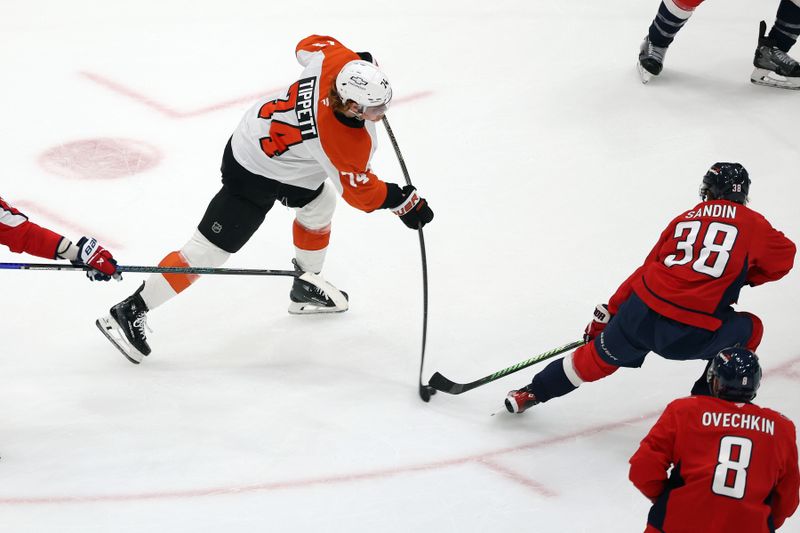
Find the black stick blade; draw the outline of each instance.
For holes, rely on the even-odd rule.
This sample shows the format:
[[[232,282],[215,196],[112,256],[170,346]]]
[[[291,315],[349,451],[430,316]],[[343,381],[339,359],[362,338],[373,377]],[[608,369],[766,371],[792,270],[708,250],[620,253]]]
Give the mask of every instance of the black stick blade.
[[[437,390],[429,386],[419,384],[419,395],[422,400],[427,403],[429,402],[432,395],[436,394]]]
[[[429,382],[429,386],[437,390],[450,394],[459,394],[463,392],[464,386],[463,384],[456,383],[448,379],[438,372],[435,372],[432,376]]]

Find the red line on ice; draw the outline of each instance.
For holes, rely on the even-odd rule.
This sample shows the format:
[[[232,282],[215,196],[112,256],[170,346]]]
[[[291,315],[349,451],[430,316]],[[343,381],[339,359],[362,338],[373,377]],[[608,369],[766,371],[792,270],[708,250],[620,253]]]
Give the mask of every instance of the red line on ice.
[[[545,496],[551,497],[556,495],[541,484],[498,464],[491,459],[516,452],[532,450],[602,433],[655,418],[661,414],[660,410],[608,423],[588,427],[578,431],[530,443],[462,457],[414,465],[314,478],[269,482],[248,485],[167,491],[161,491],[121,494],[70,496],[52,496],[0,498],[0,505],[29,505],[136,501],[167,499],[178,499],[307,488],[314,486],[328,486],[395,477],[400,475],[437,470],[457,466],[472,464],[479,464],[517,482],[521,483]],[[768,371],[764,374],[784,378],[784,372],[800,361],[800,357],[795,357]]]
[[[174,108],[136,91],[131,88],[96,73],[84,71],[78,73],[87,79],[112,91],[127,97],[160,113],[172,119],[180,119],[198,116],[243,103],[250,102],[262,96],[279,92],[283,87],[274,88],[224,101],[193,110],[187,111],[180,111]],[[405,97],[395,99],[393,104],[400,104],[430,96],[432,91],[417,92]]]
[[[80,75],[112,91],[134,100],[170,118],[179,119],[200,115],[256,99],[260,96],[278,91],[280,88],[271,89],[214,104],[191,111],[180,111],[158,101],[134,90],[122,84],[100,75],[91,72],[81,71]]]
[[[515,471],[487,458],[483,458],[476,461],[480,464],[498,474],[532,490],[541,496],[551,498],[559,495],[540,483],[523,475],[519,472]]]
[[[91,230],[85,228],[80,226],[35,202],[24,200],[15,200],[14,205],[26,213],[31,212],[40,214],[58,224],[58,227],[50,227],[50,229],[58,233],[63,234],[64,229],[70,230],[73,234],[64,236],[76,243],[81,236],[93,236],[104,246],[110,249],[113,254],[117,250],[124,249],[123,245]],[[35,217],[31,217],[33,222],[37,222]]]
[[[0,505],[45,504],[116,502],[190,498],[305,488],[315,486],[327,486],[378,479],[383,479],[411,473],[432,471],[450,467],[471,464],[480,464],[485,467],[491,464],[490,458],[518,451],[530,450],[611,430],[658,415],[652,413],[647,415],[592,427],[573,433],[527,444],[473,455],[421,464],[314,478],[269,482],[238,486],[120,494],[72,496],[55,496],[0,498]],[[531,480],[526,480],[525,485],[531,488],[540,487],[537,491],[542,492],[541,485]],[[515,477],[515,481],[520,482],[524,477],[507,471],[502,474],[506,477]],[[496,466],[492,470],[497,471],[502,467]]]

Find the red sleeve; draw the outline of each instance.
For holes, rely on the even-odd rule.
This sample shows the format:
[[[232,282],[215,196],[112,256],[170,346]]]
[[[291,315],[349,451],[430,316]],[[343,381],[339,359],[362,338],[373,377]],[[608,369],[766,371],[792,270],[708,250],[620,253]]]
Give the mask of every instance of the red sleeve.
[[[21,253],[27,253],[32,255],[49,259],[55,259],[58,246],[63,236],[29,221],[26,216],[11,206],[0,197],[0,243],[8,247],[12,252]]]
[[[759,228],[756,239],[754,239],[754,255],[751,259],[751,263],[748,270],[747,282],[753,286],[780,279],[792,269],[796,252],[796,245],[781,232],[773,228],[766,220],[762,218],[763,228]]]
[[[784,455],[785,463],[770,499],[771,513],[776,529],[780,527],[786,519],[794,513],[798,507],[800,496],[800,471],[798,471],[798,453],[796,441],[796,431],[794,425],[787,419],[788,433],[786,454]]]
[[[666,240],[670,238],[672,223],[662,233],[657,242],[650,252],[642,265],[622,283],[615,293],[609,300],[608,307],[609,311],[612,315],[616,314],[621,304],[628,299],[632,291],[632,281],[640,277],[643,270],[650,264],[656,261],[658,258],[659,251]]]
[[[673,455],[677,428],[673,406],[674,402],[666,407],[667,408],[645,438],[641,442],[639,448],[630,459],[629,479],[645,496],[652,500],[658,497],[664,490],[667,480],[667,469],[675,462]]]

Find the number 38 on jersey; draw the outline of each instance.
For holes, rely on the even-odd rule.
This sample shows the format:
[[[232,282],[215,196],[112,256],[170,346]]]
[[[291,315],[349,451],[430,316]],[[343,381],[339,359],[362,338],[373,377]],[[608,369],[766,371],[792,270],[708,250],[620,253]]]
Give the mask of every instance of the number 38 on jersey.
[[[676,240],[676,252],[667,256],[664,260],[665,266],[670,267],[690,264],[693,271],[715,278],[721,277],[724,273],[730,257],[730,253],[736,241],[738,230],[736,226],[719,222],[703,222],[699,220],[679,222],[675,227],[673,238]]]

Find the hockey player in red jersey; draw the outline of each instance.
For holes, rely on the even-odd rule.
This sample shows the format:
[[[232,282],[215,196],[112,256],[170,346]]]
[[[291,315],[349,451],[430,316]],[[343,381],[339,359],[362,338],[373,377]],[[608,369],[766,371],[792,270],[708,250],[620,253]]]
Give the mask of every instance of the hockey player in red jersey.
[[[107,281],[113,277],[118,280],[122,277],[117,271],[116,262],[110,252],[98,244],[95,238],[83,237],[75,244],[63,236],[29,221],[25,215],[0,198],[0,243],[8,247],[12,252],[28,254],[49,259],[67,259],[76,264],[84,264],[92,268],[85,273],[90,280]]]
[[[352,206],[366,212],[383,209],[392,210],[408,228],[416,229],[431,221],[434,213],[413,187],[384,182],[373,173],[370,162],[377,145],[376,123],[382,119],[392,99],[391,84],[368,53],[351,51],[332,37],[313,35],[300,41],[296,48],[296,58],[304,68],[300,76],[276,98],[265,98],[248,110],[226,146],[222,161],[222,188],[211,201],[193,236],[180,250],[169,253],[161,262],[161,266],[219,267],[245,244],[258,228],[276,200],[295,210],[293,237],[295,248],[294,264],[298,271],[318,274],[322,270],[331,232],[331,223],[338,193]],[[150,276],[133,295],[111,308],[109,315],[98,320],[97,325],[110,341],[133,363],[139,363],[151,351],[145,335],[146,314],[187,288],[198,276],[170,274]],[[295,314],[347,311],[348,295],[326,283],[328,291],[299,277],[294,280],[290,295],[289,312]]]
[[[754,69],[751,75],[751,83],[794,90],[800,89],[800,64],[787,54],[795,43],[800,32],[800,0],[780,0],[775,22],[768,35],[766,31],[766,22],[760,21],[758,42],[753,61]],[[638,70],[643,83],[647,83],[654,77],[661,73],[666,52],[676,35],[703,0],[662,0],[657,13],[640,48]]]
[[[750,180],[747,171],[739,163],[715,163],[704,177],[701,189],[701,203],[677,216],[666,228],[643,264],[620,286],[607,305],[598,305],[584,334],[585,344],[566,357],[552,362],[534,377],[530,385],[508,393],[505,404],[509,412],[520,413],[529,407],[569,393],[585,382],[596,381],[610,375],[621,367],[640,367],[648,353],[652,351],[665,358],[677,360],[709,360],[724,347],[740,345],[755,351],[761,340],[764,329],[761,320],[751,313],[736,311],[732,308],[743,285],[755,286],[780,279],[792,269],[796,250],[795,244],[781,232],[773,228],[763,216],[747,207]],[[706,386],[702,379],[696,386],[700,389]]]
[[[669,404],[630,460],[630,480],[653,504],[648,516],[646,533],[681,533],[774,532],[797,510],[800,485],[795,425],[778,412],[751,403],[760,384],[761,372],[757,355],[744,348],[726,348],[714,357],[707,375],[711,396],[694,396],[676,400]]]

